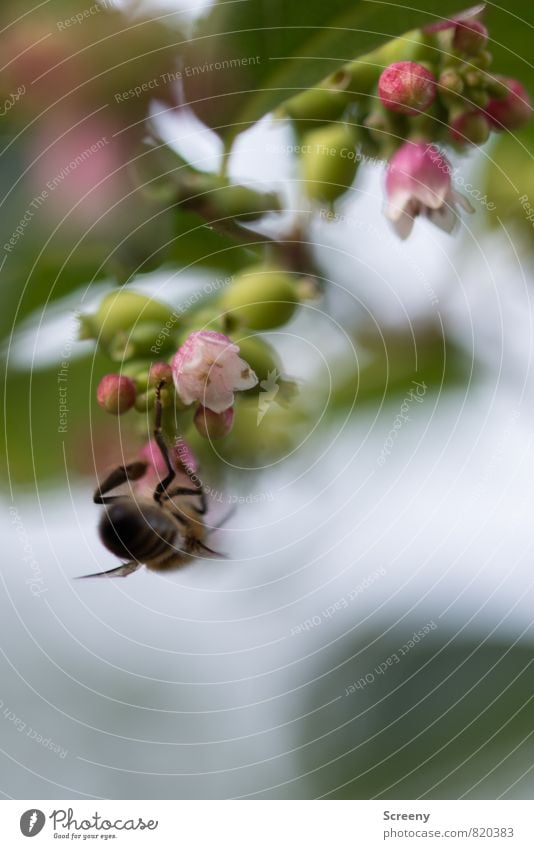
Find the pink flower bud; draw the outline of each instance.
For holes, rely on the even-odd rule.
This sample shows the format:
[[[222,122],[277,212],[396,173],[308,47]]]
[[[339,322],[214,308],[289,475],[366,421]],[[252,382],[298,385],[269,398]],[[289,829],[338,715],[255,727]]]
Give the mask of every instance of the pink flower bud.
[[[249,389],[257,384],[257,377],[246,362],[238,356],[240,347],[223,334],[213,331],[193,331],[176,353],[172,362],[172,370],[174,382],[178,395],[184,404],[189,405],[198,402],[216,413],[222,413],[234,404],[234,392]]]
[[[160,383],[171,384],[172,382],[172,371],[171,367],[168,363],[161,361],[152,363],[150,367],[148,377],[148,381],[149,385],[157,387]]]
[[[153,492],[158,483],[164,479],[168,472],[167,465],[155,440],[150,440],[143,447],[139,453],[139,459],[147,461],[147,468],[145,474],[133,484],[136,491],[148,495]],[[177,474],[176,485],[190,487],[189,475],[198,472],[198,461],[184,439],[178,438],[175,443],[170,449],[169,453],[171,462]]]
[[[485,109],[485,113],[493,127],[498,130],[515,130],[523,126],[532,117],[532,106],[530,98],[524,86],[517,80],[510,78],[501,78],[508,85],[508,93],[505,97],[491,99]]]
[[[449,126],[449,131],[452,139],[459,144],[466,144],[481,145],[486,142],[490,134],[490,126],[486,117],[482,111],[478,110],[471,110],[457,115],[451,122]]]
[[[472,20],[458,21],[455,28],[453,39],[453,48],[458,52],[470,56],[474,56],[486,47],[488,40],[488,32],[486,27],[478,20],[470,19]]]
[[[234,419],[234,408],[231,407],[221,413],[216,413],[205,407],[199,404],[194,417],[194,423],[199,434],[205,438],[212,440],[217,440],[223,438],[231,431]]]
[[[379,77],[378,90],[379,96],[383,104],[390,110],[408,115],[414,115],[426,110],[432,103],[436,95],[436,80],[432,73],[423,66],[415,62],[407,61],[400,61],[392,64],[385,68]]]
[[[457,220],[456,204],[460,204],[467,211],[474,211],[468,201],[452,189],[451,166],[445,156],[433,144],[405,142],[389,161],[386,179],[387,204],[385,214],[392,222],[397,234],[404,239],[410,234],[415,217],[421,214],[425,215],[435,224],[447,232],[451,232]]]
[[[97,391],[97,400],[100,406],[109,413],[116,415],[120,415],[126,412],[134,405],[136,398],[136,388],[134,383],[130,378],[123,375],[112,373],[103,377],[98,386]]]

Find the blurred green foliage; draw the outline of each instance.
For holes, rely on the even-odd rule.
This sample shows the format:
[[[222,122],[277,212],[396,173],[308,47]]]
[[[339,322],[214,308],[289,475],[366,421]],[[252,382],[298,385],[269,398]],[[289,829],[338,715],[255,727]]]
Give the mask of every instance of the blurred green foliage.
[[[380,674],[375,669],[398,653],[412,633],[409,624],[386,635],[365,634],[357,643],[343,642],[343,656],[330,657],[329,671],[309,700],[311,705],[332,703],[321,711],[312,712],[301,745],[301,768],[309,776],[311,795],[343,799],[398,798],[475,799],[529,797],[528,764],[532,763],[534,741],[532,737],[532,653],[529,647],[497,641],[472,640],[449,633],[442,635],[443,623]],[[367,674],[369,683],[350,691]]]
[[[279,0],[248,0],[234,4],[218,0],[204,18],[185,52],[185,66],[196,68],[217,63],[234,61],[234,66],[221,72],[192,74],[184,80],[188,100],[202,120],[228,139],[248,127],[292,95],[313,85],[343,64],[371,50],[387,40],[423,24],[459,10],[457,0],[442,0],[438,7],[429,0],[421,0],[415,7],[407,3],[388,4],[387,13],[382,4],[356,0],[348,3],[344,0],[311,0],[304,6]]]

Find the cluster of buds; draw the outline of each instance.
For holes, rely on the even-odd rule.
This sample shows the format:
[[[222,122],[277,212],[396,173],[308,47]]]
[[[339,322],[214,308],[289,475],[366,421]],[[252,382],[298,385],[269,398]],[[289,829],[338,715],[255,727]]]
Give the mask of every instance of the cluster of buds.
[[[488,49],[488,31],[480,18],[484,10],[484,3],[454,17],[412,32],[345,66],[313,89],[291,98],[278,113],[290,117],[299,140],[302,182],[308,196],[314,202],[333,203],[349,189],[355,177],[358,164],[365,156],[388,160],[386,184],[387,203],[386,212],[401,237],[406,237],[415,216],[422,213],[449,232],[456,221],[455,210],[458,204],[471,211],[470,205],[452,191],[451,168],[445,155],[438,147],[449,146],[459,152],[484,144],[493,131],[516,131],[531,118],[532,108],[528,94],[522,84],[516,80],[490,72],[492,57]]]
[[[106,412],[116,415],[124,414],[135,406],[139,411],[147,408],[147,390],[152,404],[157,387],[165,407],[172,400],[180,411],[194,408],[193,422],[199,433],[210,440],[220,439],[228,434],[232,427],[234,415],[233,408],[235,393],[252,389],[258,382],[258,378],[247,362],[239,356],[240,348],[228,337],[216,331],[202,330],[191,332],[174,355],[171,364],[163,361],[152,362],[148,370],[145,391],[138,391],[143,384],[143,376],[138,372],[135,379],[125,374],[115,373],[104,375],[97,388],[97,402]]]
[[[447,232],[451,232],[456,222],[456,210],[459,205],[467,212],[474,212],[470,203],[453,189],[451,178],[452,169],[446,156],[435,146],[434,139],[451,144],[458,149],[486,143],[492,131],[520,129],[529,119],[533,110],[527,93],[519,81],[488,74],[491,56],[487,50],[488,34],[486,27],[471,11],[454,19],[429,28],[427,32],[437,39],[443,59],[436,69],[436,77],[426,66],[413,62],[393,63],[382,71],[377,88],[384,108],[413,116],[434,108],[436,117],[444,116],[443,128],[437,130],[428,122],[397,150],[389,160],[386,179],[387,214],[400,238],[406,238],[411,231],[415,217],[422,214]]]
[[[294,394],[295,384],[282,378],[282,367],[276,354],[258,332],[284,325],[293,317],[300,301],[303,281],[271,263],[245,267],[205,308],[175,311],[170,306],[126,287],[106,295],[95,312],[80,317],[80,337],[94,339],[103,352],[120,367],[100,380],[97,390],[97,400],[102,409],[114,415],[122,415],[133,408],[144,413],[153,406],[158,391],[163,408],[172,407],[187,425],[191,422],[201,436],[210,440],[221,439],[230,433],[234,422],[235,393],[250,394],[272,375],[278,375],[278,403],[284,405]]]

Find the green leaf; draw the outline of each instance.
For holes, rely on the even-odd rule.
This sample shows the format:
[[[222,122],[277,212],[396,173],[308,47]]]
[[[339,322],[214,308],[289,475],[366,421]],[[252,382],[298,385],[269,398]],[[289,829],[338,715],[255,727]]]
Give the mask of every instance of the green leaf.
[[[414,28],[462,10],[461,0],[442,0],[438,6],[430,0],[418,0],[417,4],[385,3],[372,0],[308,0],[305,5],[285,0],[218,0],[200,24],[185,53],[182,76],[188,101],[203,121],[229,140],[294,94],[315,84],[341,65]]]

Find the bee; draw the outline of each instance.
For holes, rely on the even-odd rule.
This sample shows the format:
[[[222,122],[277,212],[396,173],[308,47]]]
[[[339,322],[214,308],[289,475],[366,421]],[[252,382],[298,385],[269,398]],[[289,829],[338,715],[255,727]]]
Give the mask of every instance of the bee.
[[[191,470],[184,464],[183,468],[190,480],[190,486],[172,486],[177,474],[170,457],[169,450],[162,431],[162,408],[161,397],[162,381],[156,389],[154,438],[165,462],[168,474],[156,486],[151,497],[128,495],[108,495],[111,491],[128,482],[139,480],[147,472],[148,462],[136,461],[116,468],[98,486],[93,497],[94,502],[105,507],[99,523],[99,536],[104,546],[111,552],[126,561],[111,570],[80,576],[80,578],[105,577],[126,577],[145,565],[149,570],[162,571],[177,569],[201,554],[218,557],[224,556],[205,545],[208,533],[204,519],[207,509],[207,501],[201,484]]]

